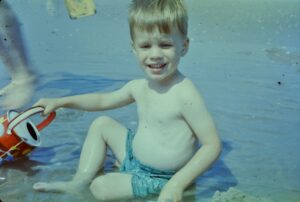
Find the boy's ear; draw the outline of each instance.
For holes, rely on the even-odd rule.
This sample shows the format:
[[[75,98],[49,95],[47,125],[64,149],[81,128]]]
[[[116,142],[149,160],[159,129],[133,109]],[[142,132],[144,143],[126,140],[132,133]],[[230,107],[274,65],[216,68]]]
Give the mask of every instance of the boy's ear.
[[[186,38],[184,41],[183,48],[181,52],[181,56],[183,56],[188,52],[189,46],[189,38]]]

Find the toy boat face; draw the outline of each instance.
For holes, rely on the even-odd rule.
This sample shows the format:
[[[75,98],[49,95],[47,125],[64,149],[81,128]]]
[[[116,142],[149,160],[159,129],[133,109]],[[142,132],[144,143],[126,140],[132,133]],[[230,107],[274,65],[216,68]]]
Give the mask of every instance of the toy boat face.
[[[40,135],[38,131],[31,121],[27,118],[17,125],[11,133],[7,133],[7,128],[10,121],[16,117],[19,113],[15,111],[9,111],[5,116],[1,117],[0,124],[1,122],[0,131],[0,165],[4,161],[11,161],[17,158],[24,156],[30,152],[36,147],[40,145]]]
[[[35,147],[40,146],[41,142],[40,141],[40,134],[35,126],[31,121],[29,118],[24,120],[20,123],[14,128],[14,133],[18,136],[25,142],[30,145]],[[14,111],[10,111],[8,115],[9,120],[11,120],[16,117],[19,113]]]
[[[33,123],[29,118],[31,116],[35,114],[43,111],[43,108],[39,107],[35,107],[21,113],[14,111],[8,111],[4,116],[0,117],[0,166],[3,161],[10,161],[15,159],[26,155],[41,144],[39,131],[48,125],[55,117],[55,112],[50,113],[50,115],[40,123],[36,127]]]

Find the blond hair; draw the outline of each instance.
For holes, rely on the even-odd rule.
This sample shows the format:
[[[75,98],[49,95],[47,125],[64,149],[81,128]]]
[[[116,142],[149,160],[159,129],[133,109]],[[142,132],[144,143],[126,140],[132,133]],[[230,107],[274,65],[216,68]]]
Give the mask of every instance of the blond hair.
[[[185,39],[187,36],[188,20],[187,11],[183,0],[132,0],[132,2],[129,11],[129,22],[130,34],[132,41],[134,38],[134,29],[150,32],[157,28],[160,32],[169,34],[174,25]]]

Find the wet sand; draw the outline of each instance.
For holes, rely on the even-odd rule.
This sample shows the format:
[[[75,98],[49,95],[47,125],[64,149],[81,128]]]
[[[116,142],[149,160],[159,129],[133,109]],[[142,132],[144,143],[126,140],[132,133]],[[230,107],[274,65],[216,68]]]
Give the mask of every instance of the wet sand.
[[[231,186],[254,197],[266,198],[276,202],[295,202],[300,200],[300,166],[299,155],[300,107],[299,103],[300,97],[300,37],[300,2],[295,0],[229,1],[187,0],[190,13],[190,21],[189,34],[191,42],[189,53],[181,62],[181,71],[193,80],[202,93],[218,127],[223,143],[223,152],[219,161],[203,176],[198,178],[195,186],[187,191],[184,201],[210,202],[216,191],[227,191]],[[118,88],[130,79],[143,76],[131,51],[126,18],[127,1],[119,0],[97,2],[98,13],[94,16],[70,21],[63,3],[52,2],[54,10],[46,6],[50,1],[37,1],[27,2],[12,0],[11,3],[19,14],[27,43],[28,50],[36,69],[41,76],[39,86],[33,101],[41,97],[55,97],[95,91],[107,91]],[[0,184],[0,199],[5,202],[26,201],[93,201],[89,192],[75,196],[34,192],[31,187],[34,182],[44,180],[57,180],[70,179],[75,171],[82,143],[89,125],[94,118],[100,115],[109,115],[122,122],[127,126],[134,129],[137,125],[134,105],[128,108],[96,113],[88,113],[69,110],[60,110],[54,123],[42,132],[42,147],[35,150],[29,157],[0,167],[0,175],[7,179]],[[4,85],[9,79],[0,63],[0,86]],[[113,164],[108,160],[107,169]]]

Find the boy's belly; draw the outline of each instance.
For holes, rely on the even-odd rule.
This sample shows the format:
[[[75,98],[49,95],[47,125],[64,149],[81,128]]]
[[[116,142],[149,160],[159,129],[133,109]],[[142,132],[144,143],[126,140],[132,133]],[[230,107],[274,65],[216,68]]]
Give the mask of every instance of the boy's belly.
[[[158,134],[147,134],[148,131],[138,131],[134,138],[132,148],[133,146],[133,152],[136,158],[142,163],[151,167],[162,170],[177,170],[184,166],[188,162],[195,152],[195,138],[190,134],[172,134],[165,136]]]

